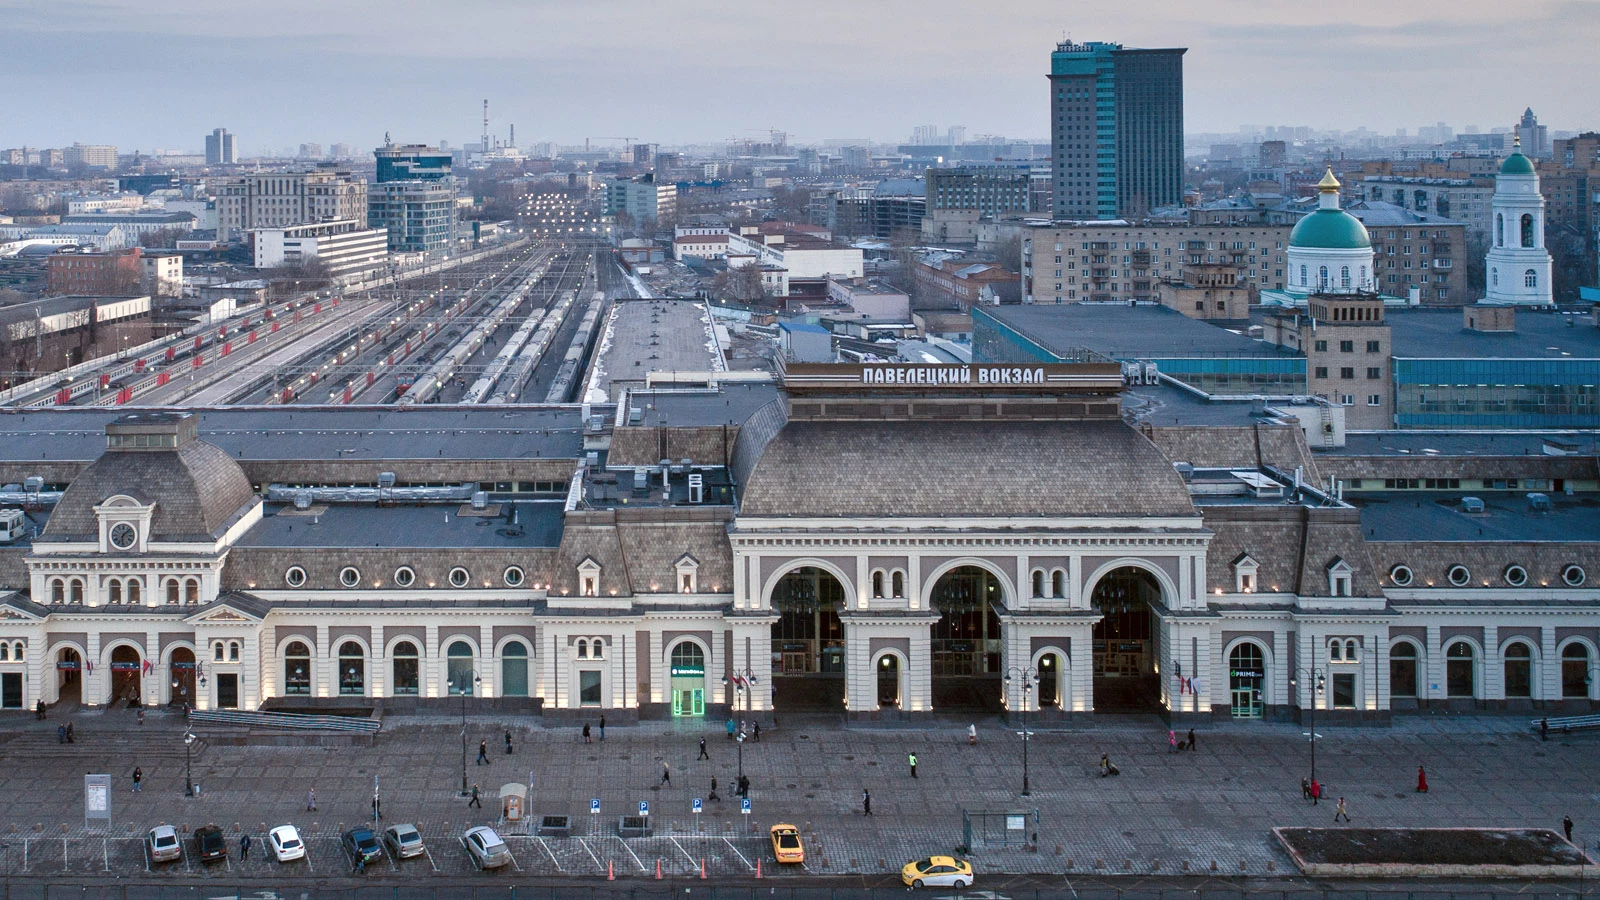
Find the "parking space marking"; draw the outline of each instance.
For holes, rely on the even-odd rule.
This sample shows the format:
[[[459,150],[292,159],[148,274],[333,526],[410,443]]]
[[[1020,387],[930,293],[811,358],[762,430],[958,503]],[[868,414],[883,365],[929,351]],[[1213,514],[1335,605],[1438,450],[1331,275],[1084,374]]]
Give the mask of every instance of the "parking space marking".
[[[149,848],[147,842],[141,841],[142,850],[145,861],[145,869],[147,873],[151,871],[152,867],[152,861],[149,854]]]
[[[559,872],[565,871],[545,841],[542,837],[536,837],[535,838],[545,850],[549,856]]]
[[[755,866],[750,863],[749,858],[748,860],[726,836],[723,839],[733,851],[749,869],[754,870]]]
[[[102,841],[103,859],[104,871],[110,872],[109,859],[109,852],[107,839],[103,837]]]
[[[649,871],[640,859],[632,850],[624,839],[617,837],[615,839],[621,842],[622,846],[635,861],[641,871]]]
[[[691,868],[695,867],[697,863],[696,859],[685,850],[677,841],[675,837],[669,837],[669,839],[685,857],[689,861]]]
[[[24,851],[23,870],[24,872],[28,871],[30,864],[29,856],[30,840],[29,838],[24,838]]]
[[[68,838],[62,838],[63,862],[63,872],[68,871]]]
[[[509,843],[506,844],[507,853],[511,860],[513,866],[518,872],[522,871],[518,863],[514,854],[511,850]]]
[[[302,843],[302,847],[305,851],[302,857],[306,864],[309,871],[314,873],[314,868],[309,851],[309,847],[303,834],[301,838]]]
[[[435,872],[440,871],[438,864],[434,860],[426,846],[424,846],[424,854]]]
[[[589,854],[596,866],[597,870],[602,870],[608,868],[601,864],[598,858],[582,837],[578,839],[580,844]]]
[[[193,867],[187,853],[187,851],[180,838],[180,855],[185,865],[185,870],[192,873],[193,871]]]

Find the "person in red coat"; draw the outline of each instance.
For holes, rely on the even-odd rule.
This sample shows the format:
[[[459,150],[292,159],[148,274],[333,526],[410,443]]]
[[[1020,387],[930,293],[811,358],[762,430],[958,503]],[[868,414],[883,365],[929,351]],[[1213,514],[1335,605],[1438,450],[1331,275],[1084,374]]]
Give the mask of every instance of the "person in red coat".
[[[1417,781],[1416,792],[1421,793],[1427,793],[1429,789],[1428,786],[1424,767],[1419,765],[1417,776]]]
[[[1322,795],[1322,787],[1319,781],[1312,779],[1310,789],[1311,797],[1314,805],[1319,805],[1320,798]]]

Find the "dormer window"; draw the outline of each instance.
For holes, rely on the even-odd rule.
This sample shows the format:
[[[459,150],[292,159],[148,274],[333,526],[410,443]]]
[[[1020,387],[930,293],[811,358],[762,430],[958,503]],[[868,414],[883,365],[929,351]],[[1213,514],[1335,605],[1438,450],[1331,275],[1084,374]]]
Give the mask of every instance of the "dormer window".
[[[1327,568],[1330,595],[1334,597],[1352,597],[1352,581],[1353,571],[1350,566],[1339,557],[1335,557],[1329,564]]]
[[[585,558],[583,562],[578,565],[577,570],[580,589],[580,596],[589,597],[599,597],[599,577],[602,567],[591,558]]]
[[[697,578],[698,562],[690,554],[683,554],[674,565],[679,593],[689,594],[697,592]]]
[[[1256,591],[1258,584],[1257,580],[1258,564],[1254,559],[1247,554],[1242,554],[1231,563],[1235,576],[1235,590],[1239,593],[1251,593]]]

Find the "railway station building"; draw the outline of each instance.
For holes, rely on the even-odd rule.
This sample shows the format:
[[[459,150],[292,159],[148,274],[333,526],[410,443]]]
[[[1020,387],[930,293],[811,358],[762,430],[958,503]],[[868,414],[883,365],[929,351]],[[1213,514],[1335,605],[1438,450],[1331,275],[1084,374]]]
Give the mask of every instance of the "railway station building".
[[[1600,704],[1600,492],[1592,449],[1541,453],[1444,442],[1425,458],[1361,444],[1313,453],[1296,423],[1266,415],[1154,425],[1127,420],[1120,365],[1073,364],[790,365],[774,383],[628,389],[613,406],[33,411],[0,417],[0,706],[193,703],[201,708],[405,708],[462,703],[546,719],[720,717],[737,710],[835,710],[851,720],[916,719],[954,710],[1024,710],[1050,719],[1154,711],[1174,720],[1296,718],[1315,705],[1319,721],[1381,724],[1413,712],[1590,711]]]

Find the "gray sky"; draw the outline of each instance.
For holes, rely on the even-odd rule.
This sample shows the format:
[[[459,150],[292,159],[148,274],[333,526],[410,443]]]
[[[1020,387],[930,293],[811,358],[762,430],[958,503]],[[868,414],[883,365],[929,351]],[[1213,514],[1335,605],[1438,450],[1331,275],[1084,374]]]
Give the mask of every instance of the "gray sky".
[[[1048,53],[1062,36],[1153,47],[1186,46],[1186,122],[1189,132],[1231,130],[1243,123],[1415,129],[1419,124],[1508,125],[1529,105],[1553,128],[1600,128],[1594,49],[1600,38],[1600,0],[1340,0],[1137,0],[1113,4],[1067,0],[808,0],[787,3],[631,0],[275,0],[0,0],[6,88],[0,147],[112,142],[124,149],[203,148],[203,135],[218,124],[233,130],[245,155],[310,141],[373,147],[389,129],[397,141],[476,140],[484,97],[491,101],[491,130],[503,138],[507,123],[516,123],[519,143],[627,135],[662,144],[757,136],[774,126],[803,141],[843,136],[902,141],[916,124],[965,125],[969,132],[1041,138],[1046,132]]]

